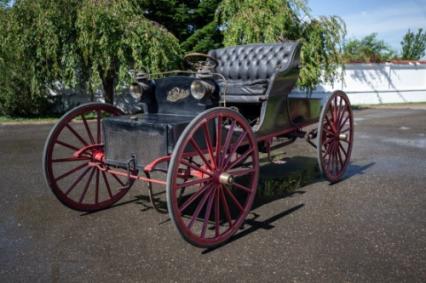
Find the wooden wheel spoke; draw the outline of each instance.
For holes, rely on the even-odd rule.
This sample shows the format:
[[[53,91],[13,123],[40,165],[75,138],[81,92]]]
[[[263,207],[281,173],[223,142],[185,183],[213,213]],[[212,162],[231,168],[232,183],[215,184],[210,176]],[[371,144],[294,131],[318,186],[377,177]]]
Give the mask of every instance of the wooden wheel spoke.
[[[333,155],[333,171],[336,175],[338,171],[338,161],[337,154],[336,150],[334,150]]]
[[[223,165],[224,168],[226,168],[231,160],[231,159],[234,153],[235,154],[237,150],[240,146],[242,142],[245,138],[247,136],[247,132],[242,132],[240,136],[235,144],[232,148]]]
[[[213,164],[206,163],[206,165],[210,167],[210,169],[214,168],[218,165],[215,162],[215,156],[214,158],[213,148],[211,143],[211,139],[210,132],[207,126],[207,122],[206,121],[203,125],[204,136],[205,142],[207,146],[208,151],[210,158],[210,159]],[[204,158],[203,159],[204,161]]]
[[[88,167],[87,167],[85,171],[83,171],[80,175],[70,186],[67,190],[66,189],[65,195],[68,195],[76,186],[85,176],[89,171],[92,168]]]
[[[77,137],[78,140],[85,146],[89,145],[88,144],[81,136],[81,135],[77,133],[73,127],[69,124],[66,125],[66,126],[69,130],[69,131],[73,133],[75,137]]]
[[[181,160],[180,163],[189,167],[193,169],[194,170],[201,172],[207,175],[212,176],[212,173],[208,171],[185,160]]]
[[[182,212],[190,206],[195,200],[205,193],[205,191],[209,189],[212,185],[211,182],[200,189],[195,193],[192,194],[179,208],[180,213],[184,213]]]
[[[212,208],[213,202],[215,198],[216,192],[216,191],[213,187],[212,192],[209,197],[205,213],[204,218],[201,234],[201,238],[205,238],[205,236],[209,220]]]
[[[220,231],[220,193],[219,188],[217,188],[215,194],[215,237],[217,237],[219,235]]]
[[[233,120],[229,130],[226,136],[225,143],[223,147],[223,153],[222,157],[220,161],[220,164],[222,167],[225,160],[225,156],[226,158],[227,154],[232,137],[233,133],[234,133],[234,129],[236,125],[236,121],[234,120]]]
[[[90,160],[90,158],[86,157],[82,158],[82,157],[77,158],[75,157],[71,157],[69,158],[64,158],[52,159],[53,164],[54,163],[61,162],[68,162],[85,161]]]
[[[352,129],[350,127],[345,129],[340,131],[340,133],[345,133],[350,131]]]
[[[177,187],[180,188],[184,188],[208,182],[209,182],[213,179],[210,177],[206,178],[196,179],[195,180],[187,181],[181,184],[177,184]]]
[[[337,123],[337,125],[340,125],[346,113],[347,107],[346,105],[341,105],[340,107],[340,111]]]
[[[77,151],[80,149],[76,147],[62,141],[58,140],[56,140],[56,142],[54,143],[56,143],[63,146],[75,151]]]
[[[233,170],[228,171],[228,173],[235,177],[243,176],[248,174],[256,172],[254,168],[245,168],[247,169]]]
[[[201,159],[202,159],[206,166],[208,166],[211,171],[212,169],[212,164],[207,160],[202,152],[202,151],[199,147],[199,146],[192,137],[190,140],[191,145],[192,145],[199,155]]]
[[[245,161],[254,150],[253,148],[252,148],[248,150],[237,159],[230,164],[230,165],[226,167],[226,169],[230,169],[233,168],[238,165]]]
[[[198,204],[193,214],[192,214],[190,222],[188,224],[188,229],[191,229],[192,227],[199,215],[207,200],[214,190],[211,187],[203,196],[199,203]]]
[[[92,134],[87,122],[87,121],[84,114],[82,114],[81,117],[82,120],[86,130],[88,136],[92,144],[95,144],[95,141]]]
[[[56,182],[74,173],[87,166],[88,166],[88,163],[83,163],[85,164],[82,164],[61,175],[55,179],[55,183]]]
[[[346,150],[344,149],[343,145],[339,143],[339,147],[342,151],[345,156],[345,159],[347,159],[348,154]]]
[[[331,158],[331,154],[330,151],[327,150],[325,155],[323,157],[324,167],[327,168],[329,167],[329,163]],[[327,158],[328,156],[328,160]]]
[[[329,158],[326,166],[331,169],[332,164],[331,163],[333,162],[334,154],[333,156],[335,145],[335,143],[332,143],[329,148],[328,152]]]
[[[335,159],[337,159],[336,155],[336,151],[335,150],[336,146],[333,147],[333,152],[331,158],[332,156],[331,163],[331,170],[333,173],[334,175],[336,172],[336,164],[337,160]]]
[[[334,136],[336,134],[334,132],[329,130],[325,128],[323,129],[326,134]]]
[[[326,153],[324,156],[324,158],[329,155],[331,154],[333,145],[334,145],[333,141],[332,141],[329,143],[328,144],[326,148],[324,145]]]
[[[97,127],[97,143],[100,144],[101,142],[101,114],[99,110],[96,111]]]
[[[337,115],[336,124],[339,124],[340,118],[342,117],[340,117],[343,111],[342,110],[342,104],[343,100],[341,99],[340,99],[338,104],[337,111]],[[337,104],[336,105],[337,107]]]
[[[339,170],[339,163],[338,148],[338,144],[336,144],[334,152],[334,162],[335,174],[339,174],[337,173],[341,170]]]
[[[123,183],[123,181],[115,174],[111,172],[110,173],[114,178],[123,188],[125,187],[125,183]]]
[[[340,123],[339,127],[342,128],[348,120],[350,117],[351,116],[347,116],[343,121],[344,122]]]
[[[337,105],[337,97],[338,96],[334,97],[334,104],[333,101],[330,105],[332,113],[333,121],[335,124],[337,121],[337,110],[338,112]]]
[[[222,123],[223,119],[221,115],[219,115],[216,129],[216,164],[219,164],[220,154],[221,149],[222,133]]]
[[[341,168],[345,167],[344,166],[344,164],[342,156],[340,150],[339,146],[337,149],[338,158],[340,163]]]
[[[331,122],[327,116],[325,116],[327,123],[331,128],[334,134],[335,131],[336,133],[336,130],[334,125],[335,124]],[[325,127],[324,130],[326,130]]]
[[[236,198],[234,195],[229,189],[225,188],[224,189],[224,190],[230,197],[233,202],[237,207],[240,211],[241,212],[245,211],[244,210],[244,209],[240,203]]]
[[[105,184],[110,198],[114,197],[113,196],[111,190],[111,188],[106,175],[104,171],[102,171],[102,173],[103,179]]]
[[[251,193],[252,190],[249,188],[238,183],[234,182],[232,185],[232,186],[244,191],[248,193]]]
[[[87,192],[92,179],[95,171],[97,169],[93,168],[92,168],[91,172],[87,181],[86,182],[83,193],[82,194],[79,200],[80,205],[83,201]]]
[[[96,170],[95,189],[95,203],[98,204],[99,202],[99,176],[100,178],[99,174],[99,170]]]
[[[332,138],[327,138],[325,142],[322,144],[325,146],[327,146],[335,140]]]
[[[229,206],[226,199],[224,192],[224,188],[221,186],[217,189],[219,189],[221,198],[222,199],[222,203],[224,208],[225,216],[229,224],[230,229],[233,225],[232,219]]]

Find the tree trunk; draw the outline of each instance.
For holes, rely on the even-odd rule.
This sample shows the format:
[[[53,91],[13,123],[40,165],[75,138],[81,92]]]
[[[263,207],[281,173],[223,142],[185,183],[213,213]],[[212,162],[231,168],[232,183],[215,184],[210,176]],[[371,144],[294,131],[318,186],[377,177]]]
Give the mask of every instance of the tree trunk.
[[[88,91],[89,91],[90,99],[91,102],[94,102],[95,98],[93,89],[91,85],[92,84],[89,84]]]
[[[102,79],[102,82],[104,93],[105,102],[111,104],[115,103],[114,102],[114,87],[115,73],[112,71],[108,71],[107,75]]]

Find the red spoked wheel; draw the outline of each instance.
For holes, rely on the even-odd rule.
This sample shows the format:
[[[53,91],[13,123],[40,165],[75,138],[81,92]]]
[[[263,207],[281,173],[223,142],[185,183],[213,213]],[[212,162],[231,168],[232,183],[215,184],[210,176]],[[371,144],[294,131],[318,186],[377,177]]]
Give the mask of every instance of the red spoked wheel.
[[[350,103],[346,94],[341,91],[335,91],[324,106],[321,113],[318,132],[318,157],[319,167],[324,177],[332,183],[339,181],[344,174],[350,162],[353,142],[353,116]]]
[[[181,135],[176,145],[169,165],[167,183],[167,202],[170,217],[183,238],[191,244],[201,247],[212,247],[222,244],[232,236],[243,223],[251,208],[255,196],[258,183],[259,165],[257,144],[251,128],[244,117],[236,112],[226,108],[214,108],[200,114],[189,124]]]
[[[99,103],[88,103],[75,108],[64,115],[51,131],[45,143],[43,158],[44,175],[47,183],[57,198],[65,205],[70,208],[81,211],[93,211],[103,209],[112,205],[126,194],[133,182],[128,182],[127,178],[108,172],[108,167],[104,162],[104,149],[102,129],[102,119],[111,116],[123,115],[122,111],[112,105]],[[122,171],[127,174],[127,170],[114,168],[114,170]]]

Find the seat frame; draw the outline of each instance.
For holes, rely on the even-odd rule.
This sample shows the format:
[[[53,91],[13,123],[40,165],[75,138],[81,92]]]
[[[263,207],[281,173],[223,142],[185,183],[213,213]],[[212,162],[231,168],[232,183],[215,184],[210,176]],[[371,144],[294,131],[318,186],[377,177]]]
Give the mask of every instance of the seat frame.
[[[267,135],[274,132],[278,129],[293,127],[295,126],[292,120],[288,106],[288,96],[295,85],[299,76],[300,50],[301,46],[299,42],[295,41],[285,41],[280,43],[270,44],[253,44],[227,47],[210,51],[208,54],[218,60],[219,64],[215,71],[221,74],[229,82],[237,79],[251,81],[258,79],[267,79],[268,83],[266,91],[263,95],[234,95],[230,93],[221,94],[221,101],[229,104],[252,103],[260,103],[261,107],[258,122],[253,128],[255,135]],[[248,65],[251,69],[247,69],[244,64]],[[255,70],[257,65],[261,70]],[[249,60],[245,64],[243,60]],[[252,54],[248,54],[249,50]]]

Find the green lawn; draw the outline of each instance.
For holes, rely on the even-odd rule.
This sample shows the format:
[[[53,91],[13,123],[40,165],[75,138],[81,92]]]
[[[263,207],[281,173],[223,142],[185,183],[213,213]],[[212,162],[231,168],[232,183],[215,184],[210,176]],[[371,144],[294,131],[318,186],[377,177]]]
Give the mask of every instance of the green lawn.
[[[33,124],[42,123],[53,123],[59,118],[57,117],[30,117],[32,118],[24,117],[14,117],[4,116],[0,116],[0,124],[7,124],[26,123],[35,123]]]

